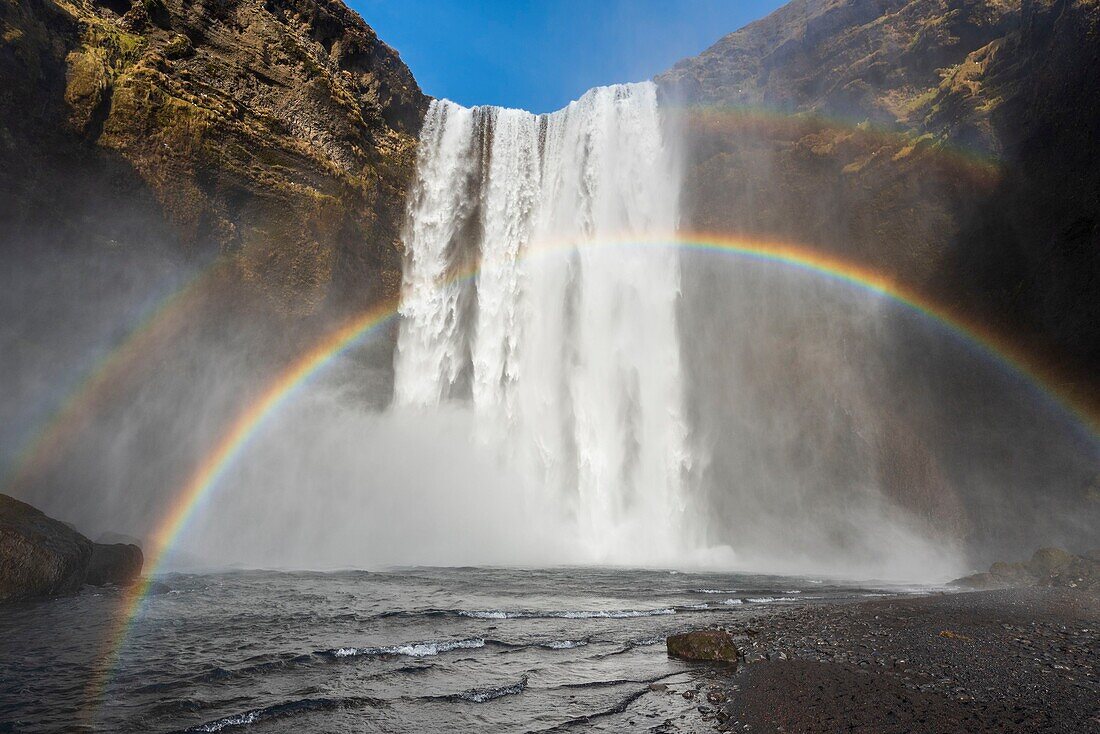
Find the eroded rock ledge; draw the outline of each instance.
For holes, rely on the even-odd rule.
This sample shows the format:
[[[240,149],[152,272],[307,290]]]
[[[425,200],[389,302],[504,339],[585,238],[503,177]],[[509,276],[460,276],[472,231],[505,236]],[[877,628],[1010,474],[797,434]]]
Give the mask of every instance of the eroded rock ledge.
[[[101,586],[109,584],[127,585],[137,580],[140,575],[143,563],[142,551],[137,545],[121,543],[105,544],[95,543],[64,523],[49,517],[32,506],[0,493],[0,602],[73,593],[86,584]]]
[[[58,241],[140,248],[161,240],[206,258],[221,254],[234,265],[239,283],[264,296],[276,311],[301,316],[313,314],[349,293],[369,297],[395,290],[401,266],[396,234],[415,157],[416,135],[427,100],[403,62],[356,13],[337,0],[229,0],[212,4],[177,0],[0,0],[0,163],[7,174],[0,183],[0,219],[10,224],[0,242]]]
[[[973,574],[953,581],[954,585],[975,589],[991,589],[1021,587],[1063,587],[1094,591],[1100,593],[1100,550],[1090,552],[1083,555],[1075,555],[1059,548],[1048,547],[1037,550],[1028,561],[1015,563],[995,562],[987,572]]]

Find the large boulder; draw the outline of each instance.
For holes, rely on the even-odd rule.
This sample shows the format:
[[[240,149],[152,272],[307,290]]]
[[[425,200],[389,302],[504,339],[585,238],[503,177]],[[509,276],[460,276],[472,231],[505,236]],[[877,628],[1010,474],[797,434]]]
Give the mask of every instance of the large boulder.
[[[143,553],[138,545],[130,543],[97,544],[93,548],[86,572],[85,582],[92,585],[101,586],[109,584],[118,585],[129,585],[139,578],[143,564]]]
[[[0,601],[11,601],[30,597],[73,593],[84,583],[86,570],[93,553],[93,543],[76,531],[27,504],[0,493]]]
[[[707,629],[669,636],[666,641],[668,654],[673,657],[691,661],[722,662],[736,663],[740,654],[729,633],[719,629]]]

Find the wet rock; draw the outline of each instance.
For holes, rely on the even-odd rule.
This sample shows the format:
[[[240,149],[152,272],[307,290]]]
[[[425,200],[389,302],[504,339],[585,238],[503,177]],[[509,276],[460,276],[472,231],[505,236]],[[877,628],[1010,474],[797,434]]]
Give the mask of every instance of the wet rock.
[[[134,582],[140,575],[143,564],[143,555],[139,545],[124,543],[98,544],[91,541],[68,524],[49,517],[36,508],[6,495],[0,494],[0,602],[73,593],[85,584],[100,585],[112,584],[126,585]]]
[[[85,537],[59,521],[50,518],[36,508],[0,493],[0,601],[10,601],[39,596],[47,596],[76,592],[84,582],[86,569],[93,552],[93,544]]]
[[[669,656],[692,661],[736,662],[740,654],[729,633],[721,630],[712,629],[695,631],[682,634],[669,636],[666,642]]]
[[[110,584],[122,586],[131,584],[139,578],[143,564],[143,555],[140,547],[135,544],[97,544],[93,546],[92,553],[88,563],[85,582],[92,585],[100,586]]]

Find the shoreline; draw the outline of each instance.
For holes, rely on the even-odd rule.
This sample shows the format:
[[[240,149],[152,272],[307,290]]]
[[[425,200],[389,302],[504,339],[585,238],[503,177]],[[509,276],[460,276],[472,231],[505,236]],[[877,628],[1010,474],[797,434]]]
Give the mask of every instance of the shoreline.
[[[716,731],[819,732],[1065,732],[1069,734],[1100,732],[1100,596],[1072,589],[1028,588],[954,593],[775,609],[734,619],[727,627],[744,656],[736,671],[711,670],[697,678],[695,715]]]

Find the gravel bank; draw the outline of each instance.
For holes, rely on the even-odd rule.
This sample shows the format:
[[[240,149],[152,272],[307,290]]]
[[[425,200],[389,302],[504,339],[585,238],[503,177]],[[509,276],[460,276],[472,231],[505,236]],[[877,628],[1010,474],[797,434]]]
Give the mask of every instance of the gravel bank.
[[[711,705],[696,711],[720,731],[788,732],[1061,732],[1083,734],[1100,731],[1100,597],[1068,589],[1016,589],[873,601],[841,606],[783,608],[750,617],[729,627],[745,655],[745,663],[732,675],[714,670],[698,681],[699,693],[709,695]]]

